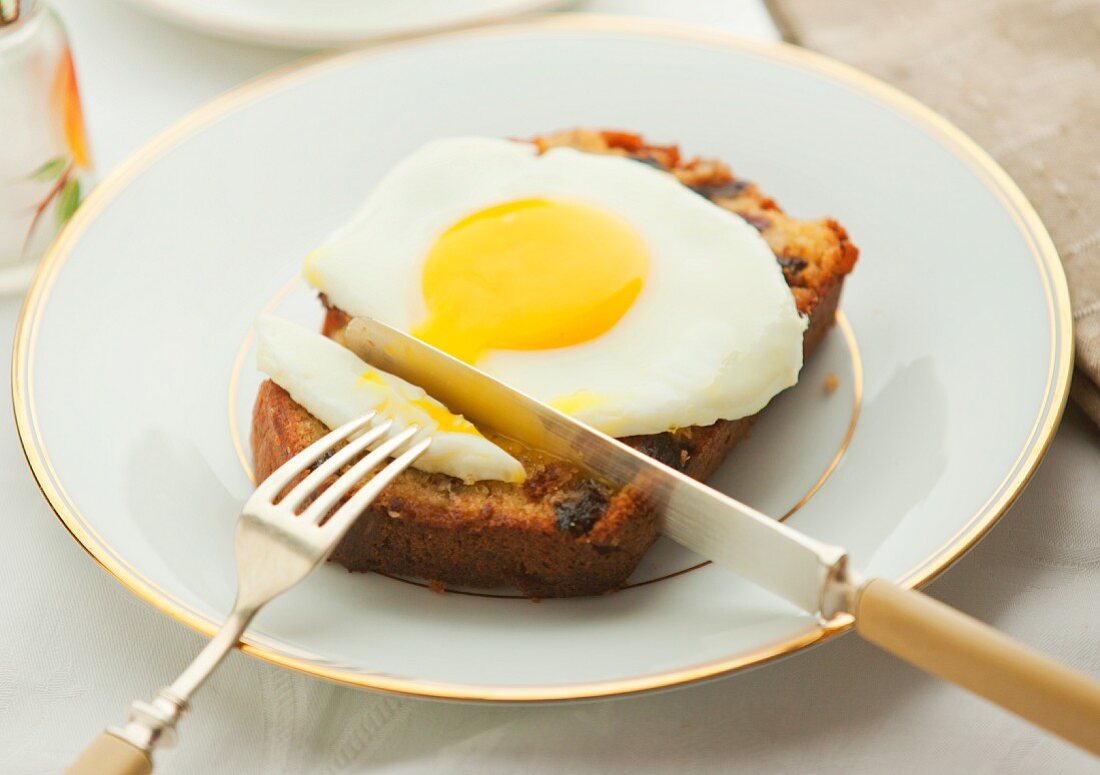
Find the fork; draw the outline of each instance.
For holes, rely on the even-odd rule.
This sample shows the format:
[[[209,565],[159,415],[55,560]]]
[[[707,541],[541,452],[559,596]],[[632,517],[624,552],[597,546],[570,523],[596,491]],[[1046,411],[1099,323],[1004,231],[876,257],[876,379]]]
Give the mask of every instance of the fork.
[[[150,702],[134,701],[125,727],[110,727],[91,743],[67,771],[71,775],[144,775],[152,771],[152,753],[158,745],[171,746],[176,742],[175,726],[195,692],[236,645],[252,619],[263,606],[304,579],[325,560],[349,528],[385,486],[410,465],[431,445],[430,437],[412,444],[370,479],[341,506],[340,502],[358,483],[414,437],[419,429],[415,424],[387,438],[393,422],[373,424],[374,412],[342,425],[291,458],[261,483],[244,505],[234,533],[238,584],[233,610],[212,639],[172,684],[161,689]],[[349,465],[348,469],[326,488],[321,485]],[[310,471],[297,485],[296,479]]]

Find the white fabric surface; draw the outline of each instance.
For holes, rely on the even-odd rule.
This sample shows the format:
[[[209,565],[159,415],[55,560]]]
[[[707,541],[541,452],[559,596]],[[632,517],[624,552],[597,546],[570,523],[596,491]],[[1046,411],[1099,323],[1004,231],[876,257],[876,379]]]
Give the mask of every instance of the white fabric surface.
[[[338,687],[234,654],[200,693],[182,727],[182,745],[158,756],[159,773],[547,772],[735,772],[1096,772],[1097,761],[985,703],[909,668],[849,635],[777,664],[709,684],[635,698],[548,707],[490,707],[395,698]],[[120,721],[127,705],[171,679],[203,644],[200,637],[131,596],[85,555],[47,508],[25,466],[9,413],[0,413],[0,542],[6,549],[0,580],[0,773],[54,773],[107,724]],[[1079,413],[1071,408],[1044,466],[1018,504],[984,542],[928,589],[933,595],[1086,672],[1100,677],[1100,439]],[[295,57],[287,52],[229,44],[164,25],[114,0],[54,0],[70,27],[84,93],[89,129],[103,171],[188,110],[240,81]],[[764,36],[774,34],[758,1],[603,0],[582,8],[679,17]],[[19,303],[0,300],[0,336],[11,339]]]

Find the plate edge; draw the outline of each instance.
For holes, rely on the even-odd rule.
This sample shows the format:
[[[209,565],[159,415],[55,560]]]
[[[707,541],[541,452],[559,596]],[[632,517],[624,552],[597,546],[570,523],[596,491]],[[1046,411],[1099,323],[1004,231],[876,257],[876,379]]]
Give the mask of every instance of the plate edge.
[[[35,480],[56,515],[82,547],[127,589],[163,612],[209,637],[216,625],[142,583],[102,545],[97,547],[65,503],[66,499],[51,479],[48,463],[37,443],[28,363],[49,292],[72,243],[104,205],[151,163],[194,133],[243,106],[328,67],[405,47],[452,38],[471,38],[546,31],[624,33],[701,43],[742,51],[791,64],[856,88],[922,125],[974,171],[1001,200],[1035,248],[1034,256],[1048,297],[1051,322],[1051,379],[1038,417],[1018,460],[985,507],[945,548],[949,556],[935,555],[901,580],[906,586],[919,587],[943,572],[975,545],[1013,504],[1035,472],[1050,445],[1066,404],[1073,363],[1072,317],[1065,275],[1056,249],[1039,216],[1007,173],[965,133],[918,101],[886,83],[838,61],[785,43],[750,40],[721,31],[659,20],[589,14],[563,14],[539,20],[437,34],[360,50],[323,54],[278,69],[246,83],[200,107],[151,140],[110,173],[94,191],[51,246],[33,280],[17,322],[12,364],[12,391],[17,433]],[[278,665],[345,684],[408,695],[450,699],[514,702],[547,702],[631,694],[695,682],[777,659],[850,629],[850,619],[826,629],[814,628],[789,640],[690,668],[633,678],[579,684],[513,687],[453,685],[340,670],[278,653],[260,644],[242,642],[241,650]]]

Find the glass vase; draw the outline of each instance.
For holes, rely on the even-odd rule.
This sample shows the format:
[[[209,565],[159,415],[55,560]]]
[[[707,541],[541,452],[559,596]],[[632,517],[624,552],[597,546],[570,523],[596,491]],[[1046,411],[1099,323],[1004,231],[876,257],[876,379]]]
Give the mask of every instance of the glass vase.
[[[0,0],[0,191],[0,293],[25,289],[38,263],[60,229],[75,212],[90,181],[92,163],[85,132],[78,88],[67,36],[56,14],[33,0]]]

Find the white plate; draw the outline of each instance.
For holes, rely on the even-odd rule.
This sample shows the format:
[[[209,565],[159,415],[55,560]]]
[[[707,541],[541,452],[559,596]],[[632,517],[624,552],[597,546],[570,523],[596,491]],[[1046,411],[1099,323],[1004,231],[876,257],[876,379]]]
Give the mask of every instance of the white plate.
[[[129,0],[134,4],[172,22],[215,35],[257,43],[300,48],[323,48],[418,35],[446,29],[500,21],[508,18],[561,7],[569,0]]]
[[[18,425],[34,474],[67,527],[98,561],[143,599],[201,631],[210,632],[232,598],[231,534],[237,510],[250,488],[239,454],[257,376],[249,356],[249,323],[264,306],[315,326],[321,316],[315,300],[293,278],[305,254],[350,215],[387,167],[431,137],[469,133],[518,137],[569,125],[622,127],[728,160],[797,215],[833,215],[847,226],[863,254],[841,301],[851,329],[837,328],[808,365],[799,386],[782,396],[714,480],[722,489],[776,515],[795,509],[789,523],[811,535],[851,548],[857,568],[914,586],[936,575],[982,535],[1015,498],[1042,456],[1063,408],[1071,365],[1070,318],[1064,277],[1049,238],[1018,190],[973,143],[922,106],[857,72],[790,47],[751,43],[715,33],[627,20],[562,18],[527,25],[460,33],[331,58],[245,87],[199,111],[144,149],[97,189],[59,240],[32,287],[17,340],[14,385]],[[836,633],[712,564],[678,576],[699,559],[663,543],[642,563],[631,590],[592,599],[530,601],[460,594],[437,595],[398,580],[326,568],[261,614],[245,649],[272,662],[352,684],[431,696],[523,700],[598,696],[677,684],[756,664]],[[831,372],[841,384],[831,395],[822,387]],[[840,459],[813,497],[804,497]]]

